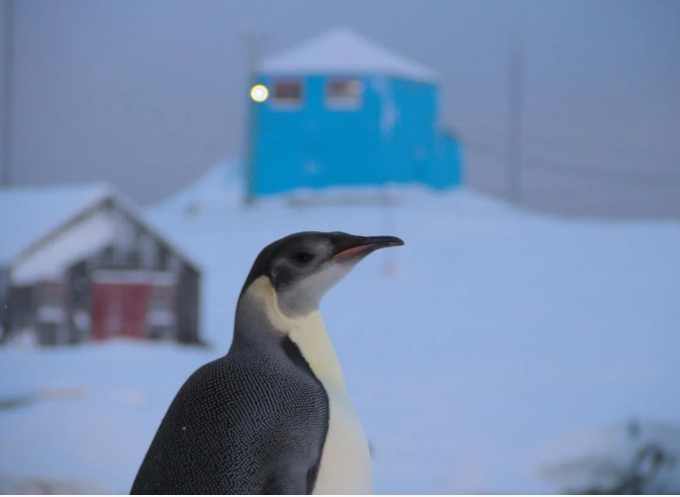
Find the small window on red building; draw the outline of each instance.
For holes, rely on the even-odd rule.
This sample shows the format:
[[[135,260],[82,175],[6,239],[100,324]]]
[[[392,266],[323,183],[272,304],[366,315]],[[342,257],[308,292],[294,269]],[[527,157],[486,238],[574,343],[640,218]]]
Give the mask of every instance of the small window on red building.
[[[62,282],[46,281],[41,281],[38,287],[39,291],[39,306],[50,306],[61,307],[65,304],[66,290],[65,286]]]
[[[301,81],[297,80],[277,80],[273,86],[273,102],[278,106],[298,107],[302,105],[303,97],[303,86]]]
[[[333,109],[356,109],[360,107],[362,103],[363,89],[363,85],[361,81],[357,79],[332,79],[327,82],[325,95],[326,107]]]
[[[175,292],[174,287],[168,286],[154,286],[151,293],[150,306],[151,310],[158,311],[172,311],[174,306]]]

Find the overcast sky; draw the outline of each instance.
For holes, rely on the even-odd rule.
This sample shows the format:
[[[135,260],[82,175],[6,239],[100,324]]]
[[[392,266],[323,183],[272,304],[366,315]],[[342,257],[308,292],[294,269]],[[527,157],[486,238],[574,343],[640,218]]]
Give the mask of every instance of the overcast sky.
[[[194,178],[221,158],[241,153],[245,94],[245,57],[238,26],[244,19],[269,35],[268,56],[332,27],[344,25],[442,74],[442,119],[469,140],[469,178],[480,187],[500,191],[505,173],[499,155],[506,146],[510,42],[517,35],[524,47],[524,152],[537,165],[567,162],[576,166],[593,166],[680,174],[680,2],[675,0],[464,1],[446,0],[283,0],[15,0],[12,130],[13,177],[16,183],[43,184],[79,180],[111,180],[139,202],[156,201]]]

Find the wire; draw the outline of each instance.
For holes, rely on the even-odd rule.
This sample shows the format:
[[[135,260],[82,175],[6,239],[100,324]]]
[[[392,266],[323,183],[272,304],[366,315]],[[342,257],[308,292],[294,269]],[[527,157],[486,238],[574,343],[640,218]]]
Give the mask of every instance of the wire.
[[[680,173],[669,172],[665,173],[636,170],[631,168],[621,169],[606,168],[590,165],[576,165],[584,162],[565,159],[542,157],[534,155],[525,155],[521,162],[522,166],[533,170],[578,176],[594,180],[624,182],[653,185],[675,185],[680,184]],[[506,163],[506,152],[488,144],[465,137],[463,143],[464,147],[474,152]]]

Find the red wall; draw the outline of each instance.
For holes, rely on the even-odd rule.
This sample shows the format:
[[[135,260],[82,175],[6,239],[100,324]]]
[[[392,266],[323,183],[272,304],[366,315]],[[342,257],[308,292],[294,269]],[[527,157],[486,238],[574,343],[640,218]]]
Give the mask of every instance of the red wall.
[[[92,340],[103,340],[118,336],[140,338],[145,336],[146,321],[151,287],[147,284],[127,283],[96,283],[93,289]]]

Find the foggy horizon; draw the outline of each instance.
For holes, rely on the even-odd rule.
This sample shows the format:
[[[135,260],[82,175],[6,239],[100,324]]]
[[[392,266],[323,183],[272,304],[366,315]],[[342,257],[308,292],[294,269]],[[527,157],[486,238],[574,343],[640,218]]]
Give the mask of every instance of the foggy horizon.
[[[240,29],[246,23],[269,36],[263,56],[275,55],[331,28],[344,26],[440,74],[440,122],[453,128],[465,144],[465,176],[473,189],[502,196],[506,188],[507,168],[509,65],[514,40],[521,40],[523,59],[522,152],[526,205],[566,213],[583,212],[680,217],[680,4],[672,1],[522,2],[371,1],[326,2],[299,0],[284,3],[206,0],[201,2],[147,0],[107,2],[15,0],[11,116],[11,175],[16,185],[93,181],[108,181],[142,204],[155,202],[183,188],[220,160],[241,155],[244,141],[243,127],[247,97],[245,48]],[[4,0],[0,26],[6,26]]]

